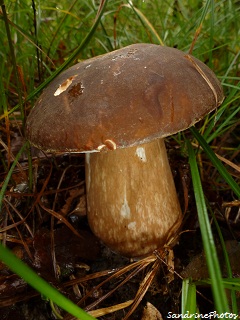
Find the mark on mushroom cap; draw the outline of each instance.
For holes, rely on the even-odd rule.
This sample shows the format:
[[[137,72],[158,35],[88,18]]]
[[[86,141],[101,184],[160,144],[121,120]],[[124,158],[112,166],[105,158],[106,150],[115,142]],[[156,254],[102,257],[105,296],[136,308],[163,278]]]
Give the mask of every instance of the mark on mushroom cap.
[[[104,143],[108,149],[112,150],[116,150],[117,146],[115,142],[113,140],[107,139],[104,141]]]
[[[107,139],[106,139],[103,144],[102,144],[97,147],[97,151],[99,152],[103,151],[107,149],[112,150],[116,150],[117,146],[115,142],[113,140]]]
[[[61,84],[59,86],[57,90],[55,91],[54,96],[58,96],[59,95],[63,92],[71,85],[73,81],[77,76],[78,75],[75,75],[68,78],[68,79]]]

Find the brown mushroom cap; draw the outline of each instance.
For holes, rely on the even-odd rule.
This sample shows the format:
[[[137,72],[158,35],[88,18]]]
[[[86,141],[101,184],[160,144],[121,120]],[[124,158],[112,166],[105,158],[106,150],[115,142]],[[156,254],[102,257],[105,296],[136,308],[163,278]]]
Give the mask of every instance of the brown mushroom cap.
[[[222,103],[223,97],[222,87],[214,74],[204,63],[193,57],[187,57],[186,53],[173,48],[150,44],[134,44],[127,47],[78,63],[57,76],[44,91],[29,115],[26,125],[26,134],[31,143],[37,147],[48,151],[67,152],[65,151],[76,152],[99,151],[105,146],[109,149],[124,148],[147,142],[153,139],[167,136],[188,128]]]

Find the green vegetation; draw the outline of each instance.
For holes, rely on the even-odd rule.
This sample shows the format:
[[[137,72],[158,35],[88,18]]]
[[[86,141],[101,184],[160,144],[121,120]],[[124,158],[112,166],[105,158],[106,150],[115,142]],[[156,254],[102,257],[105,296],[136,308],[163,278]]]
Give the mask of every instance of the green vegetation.
[[[238,314],[238,304],[236,291],[239,291],[239,278],[240,270],[233,270],[225,245],[226,241],[239,240],[240,235],[239,210],[240,189],[239,185],[240,121],[240,80],[239,64],[240,60],[240,1],[223,0],[215,1],[211,0],[201,1],[170,0],[166,1],[152,0],[120,1],[116,0],[100,1],[83,0],[45,1],[0,1],[0,140],[1,144],[0,163],[1,190],[0,195],[0,239],[3,245],[13,248],[18,244],[25,250],[32,262],[33,258],[29,245],[39,223],[41,207],[36,208],[42,195],[53,213],[57,205],[56,197],[50,197],[50,191],[55,188],[48,187],[53,168],[60,171],[56,158],[47,167],[42,157],[38,162],[32,155],[29,145],[24,140],[24,126],[27,115],[44,87],[62,70],[79,61],[108,52],[133,43],[147,42],[174,47],[191,53],[212,68],[221,81],[224,88],[226,99],[216,112],[210,114],[194,128],[168,139],[167,143],[171,156],[174,152],[173,169],[177,171],[181,182],[185,176],[180,174],[179,163],[191,166],[186,174],[191,181],[188,186],[182,186],[186,218],[182,228],[185,232],[180,238],[178,247],[185,247],[182,241],[187,234],[187,229],[196,228],[190,238],[197,238],[198,220],[203,244],[197,246],[198,254],[203,248],[206,258],[209,277],[202,279],[185,279],[181,281],[182,289],[182,298],[178,307],[179,313],[202,313],[201,308],[198,304],[198,290],[203,286],[211,286],[214,303],[212,309],[219,313],[230,312]],[[47,296],[44,283],[32,274],[28,277],[29,270],[0,247],[0,258],[16,272],[44,295]],[[48,298],[70,313],[83,319],[91,319],[91,316],[84,315],[67,300],[53,293]],[[223,277],[216,249],[217,244],[221,246],[227,271]],[[186,257],[178,256],[182,269],[194,255],[189,253],[186,245]],[[25,225],[30,226],[32,232],[26,233]],[[41,183],[37,185],[37,175],[41,175]],[[47,222],[49,228],[53,227],[53,220]],[[40,171],[46,171],[44,179]],[[225,287],[231,293],[226,296]]]

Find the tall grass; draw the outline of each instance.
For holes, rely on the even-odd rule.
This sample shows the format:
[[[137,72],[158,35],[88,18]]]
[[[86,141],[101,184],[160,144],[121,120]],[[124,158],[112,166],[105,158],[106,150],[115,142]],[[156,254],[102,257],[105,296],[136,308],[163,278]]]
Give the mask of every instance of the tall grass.
[[[238,174],[231,166],[224,167],[223,163],[217,159],[213,151],[225,150],[224,156],[231,162],[238,166],[237,156],[239,152],[239,119],[240,107],[239,103],[240,93],[239,55],[240,25],[240,7],[238,1],[224,0],[219,1],[173,0],[164,1],[152,0],[122,1],[118,0],[98,1],[83,0],[79,1],[18,1],[1,1],[0,22],[0,84],[1,162],[2,176],[0,198],[0,208],[2,208],[6,191],[10,191],[13,186],[12,175],[15,166],[21,166],[20,159],[25,143],[15,156],[11,152],[13,135],[13,131],[20,137],[24,137],[24,124],[29,111],[44,87],[63,69],[79,61],[137,42],[148,42],[175,47],[188,52],[194,42],[192,54],[207,64],[215,71],[222,83],[226,98],[222,106],[215,112],[206,117],[198,126],[199,133],[195,128],[187,135],[202,148],[194,151],[189,143],[187,154],[190,160],[192,178],[203,241],[211,279],[205,281],[212,285],[216,307],[219,312],[227,312],[229,308],[223,288],[229,287],[233,290],[232,280],[224,282],[221,278],[221,272],[214,246],[210,224],[207,218],[210,211],[207,198],[201,183],[202,174],[198,170],[198,165],[203,172],[209,170],[209,164],[196,161],[207,156],[220,173],[215,175],[215,193],[221,193],[222,187],[233,192],[232,200],[228,197],[222,201],[234,200],[240,197]],[[182,311],[196,310],[196,283],[184,279],[183,288]],[[180,133],[174,138],[184,151],[185,141]],[[213,265],[211,259],[212,255],[216,259]],[[225,148],[226,140],[233,141],[232,145],[228,142]],[[0,258],[5,259],[3,250]],[[28,174],[31,178],[31,165]],[[236,303],[233,311],[237,313]],[[29,152],[29,165],[31,157]]]

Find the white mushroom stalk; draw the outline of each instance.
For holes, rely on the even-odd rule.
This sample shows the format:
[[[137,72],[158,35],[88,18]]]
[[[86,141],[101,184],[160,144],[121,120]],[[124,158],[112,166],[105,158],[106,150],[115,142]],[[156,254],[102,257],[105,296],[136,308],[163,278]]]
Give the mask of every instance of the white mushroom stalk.
[[[151,252],[157,248],[164,246],[168,239],[177,232],[181,223],[182,215],[171,171],[169,164],[163,139],[159,139],[139,146],[124,149],[120,149],[113,152],[93,153],[86,154],[86,178],[88,213],[88,218],[91,229],[97,236],[113,250],[118,252],[125,256],[133,257],[142,256]]]

